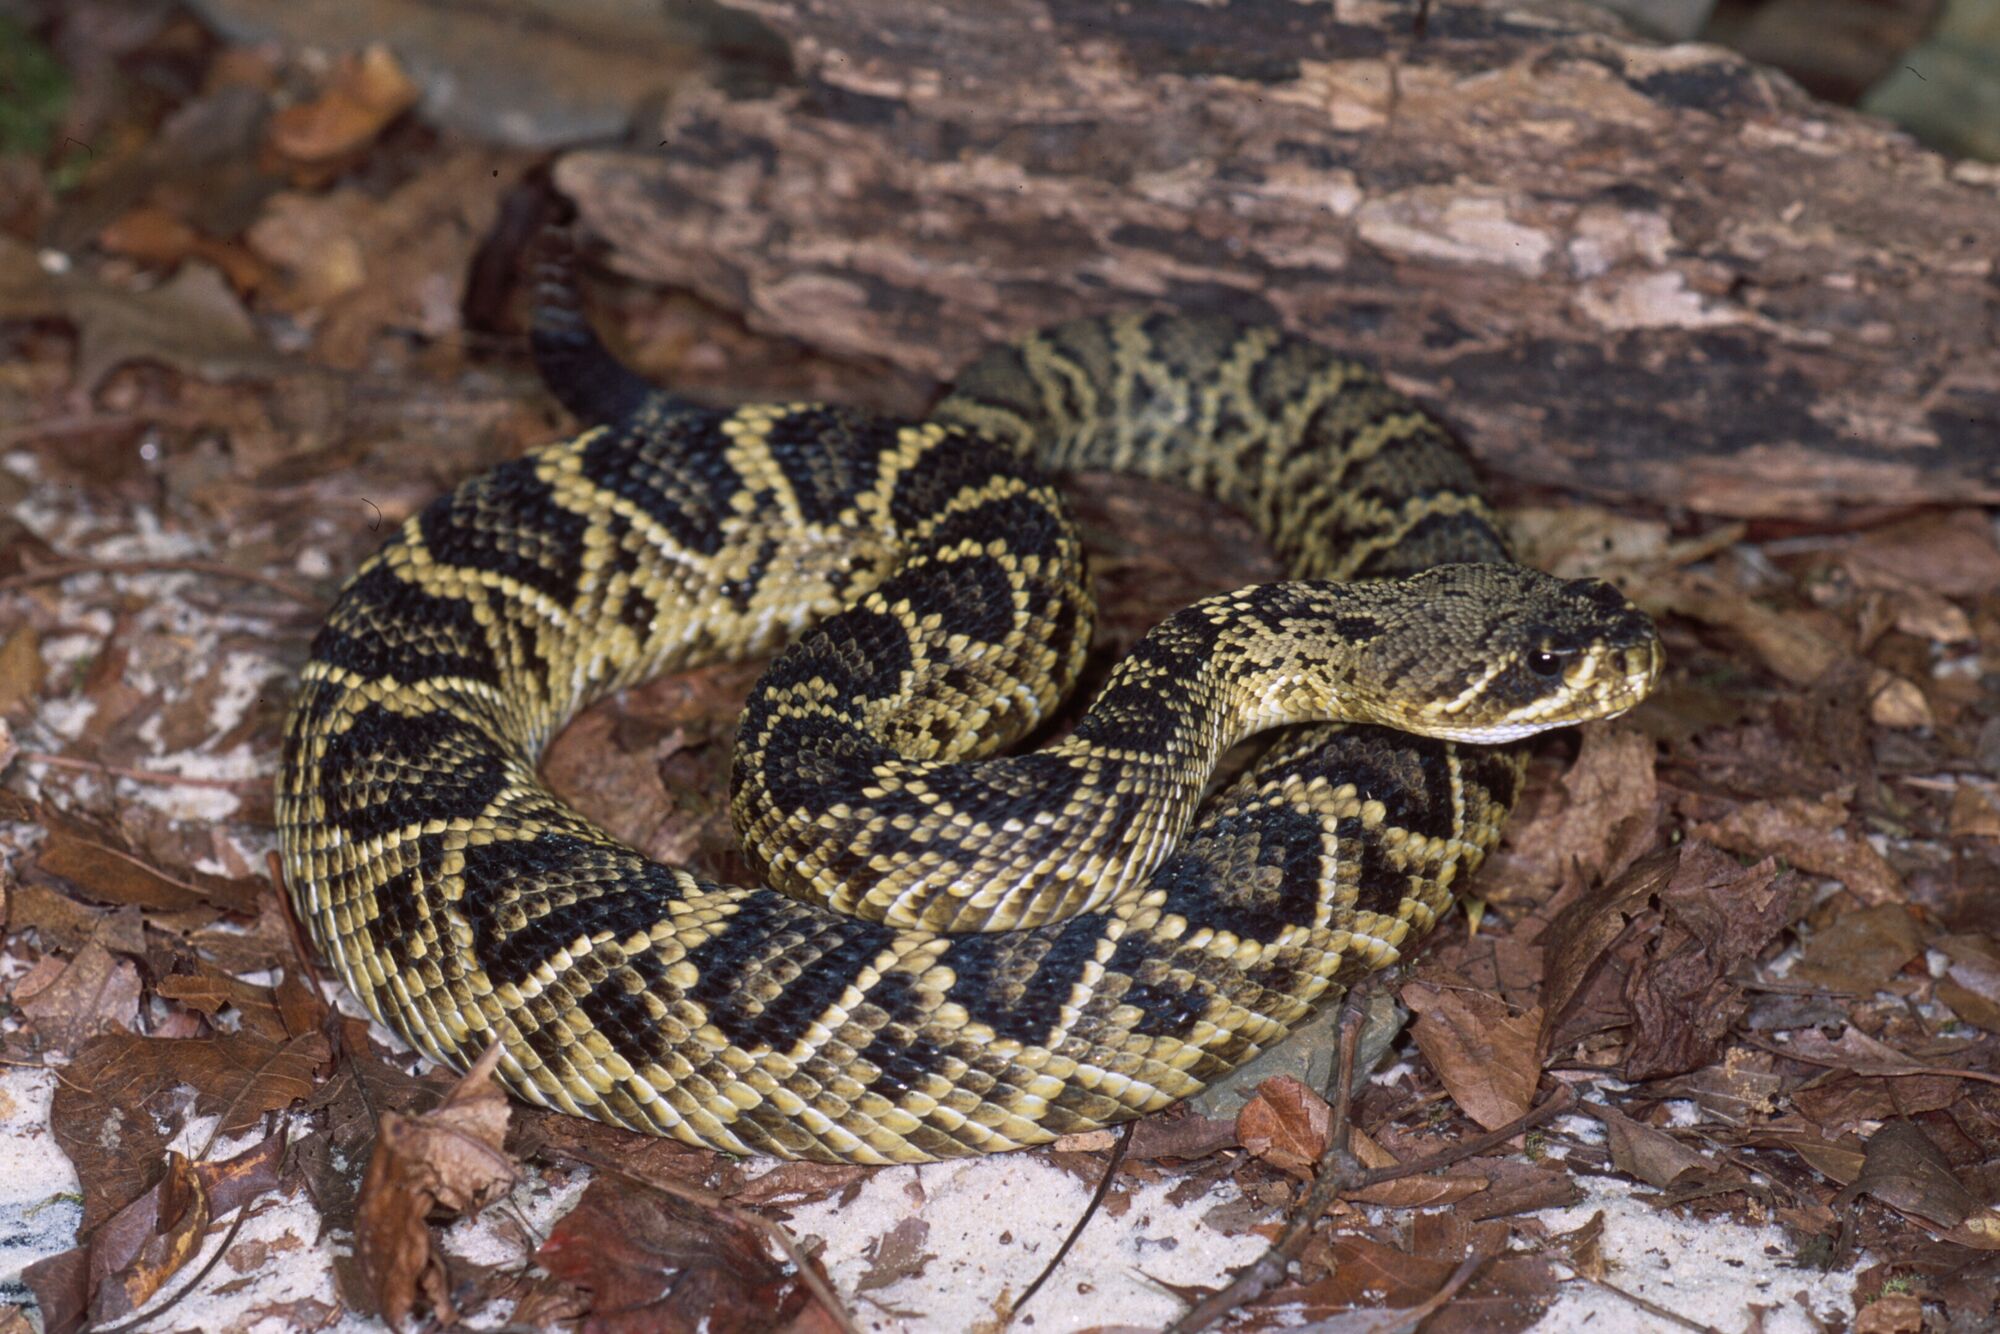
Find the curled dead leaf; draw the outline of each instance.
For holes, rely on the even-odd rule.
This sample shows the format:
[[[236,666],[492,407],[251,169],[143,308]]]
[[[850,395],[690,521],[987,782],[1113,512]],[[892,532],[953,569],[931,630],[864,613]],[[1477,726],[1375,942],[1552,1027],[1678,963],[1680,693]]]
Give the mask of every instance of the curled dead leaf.
[[[422,1302],[447,1324],[456,1320],[443,1259],[437,1251],[426,1220],[435,1209],[470,1214],[507,1192],[518,1178],[518,1167],[502,1147],[509,1114],[505,1096],[491,1079],[501,1051],[496,1043],[473,1067],[437,1108],[413,1117],[384,1112],[357,1208],[355,1257],[378,1315],[397,1326]]]
[[[1516,1014],[1499,998],[1461,989],[1447,989],[1424,983],[1412,983],[1402,988],[1401,999],[1420,1016],[1413,1030],[1414,1039],[1460,1109],[1487,1130],[1494,1130],[1526,1114],[1542,1072],[1537,1047],[1544,1011],[1538,1006]]]
[[[1847,801],[1837,791],[1812,800],[1795,797],[1753,802],[1736,807],[1721,819],[1695,823],[1689,831],[1693,836],[1749,856],[1776,855],[1813,874],[1839,880],[1869,904],[1901,903],[1905,896],[1902,879],[1866,838],[1851,830]]]
[[[1235,1133],[1240,1142],[1255,1157],[1302,1178],[1310,1178],[1326,1148],[1331,1119],[1330,1103],[1293,1076],[1279,1075],[1263,1081],[1238,1114]]]
[[[702,1207],[687,1199],[600,1176],[593,1180],[571,1212],[558,1221],[534,1257],[551,1275],[586,1294],[585,1329],[612,1334],[709,1329],[780,1330],[813,1307],[810,1291],[795,1272],[788,1272],[767,1253],[764,1236],[731,1210]]]
[[[318,99],[279,110],[271,119],[267,138],[274,151],[296,163],[311,166],[336,162],[358,151],[416,102],[421,90],[404,72],[389,48],[378,44],[342,59]]]

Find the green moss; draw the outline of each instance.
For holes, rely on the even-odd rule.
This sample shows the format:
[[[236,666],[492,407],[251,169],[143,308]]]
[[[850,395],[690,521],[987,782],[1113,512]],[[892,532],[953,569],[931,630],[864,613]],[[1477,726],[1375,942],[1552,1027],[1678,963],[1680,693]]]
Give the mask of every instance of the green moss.
[[[70,78],[48,49],[19,24],[0,16],[0,153],[22,153],[37,157],[46,152],[63,115],[70,90]]]

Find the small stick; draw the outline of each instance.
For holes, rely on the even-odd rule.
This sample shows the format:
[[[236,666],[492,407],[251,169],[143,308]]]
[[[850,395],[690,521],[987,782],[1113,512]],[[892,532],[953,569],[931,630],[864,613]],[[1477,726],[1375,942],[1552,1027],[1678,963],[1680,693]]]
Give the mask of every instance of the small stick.
[[[1136,1121],[1127,1121],[1113,1149],[1112,1154],[1087,1206],[1071,1228],[1058,1250],[1021,1296],[1012,1304],[1007,1317],[1011,1323],[1064,1260],[1090,1219],[1098,1212],[1121,1165],[1132,1140]]]
[[[136,575],[154,573],[192,573],[252,583],[268,588],[317,612],[325,608],[324,600],[282,579],[222,562],[190,559],[152,559],[120,561],[68,561],[0,578],[0,594],[42,583],[55,582],[86,575]]]
[[[23,750],[16,753],[18,761],[168,786],[182,786],[238,792],[257,789],[265,785],[268,780],[255,778],[237,779],[212,779],[180,775],[165,771],[148,770],[38,751]]]
[[[1328,1140],[1317,1169],[1315,1182],[1302,1205],[1295,1209],[1281,1234],[1258,1260],[1241,1270],[1228,1285],[1201,1301],[1170,1328],[1171,1334],[1192,1334],[1215,1324],[1237,1308],[1255,1300],[1278,1285],[1315,1224],[1341,1190],[1350,1188],[1360,1165],[1347,1150],[1349,1089],[1364,1015],[1360,1002],[1362,986],[1349,989],[1343,1004],[1339,1027],[1340,1040]]]
[[[1506,1126],[1419,1161],[1376,1169],[1363,1169],[1347,1150],[1348,1105],[1354,1057],[1362,1023],[1356,988],[1350,992],[1342,1015],[1339,1072],[1328,1141],[1312,1189],[1263,1256],[1239,1272],[1230,1285],[1206,1298],[1171,1327],[1172,1334],[1190,1334],[1208,1328],[1242,1305],[1255,1300],[1278,1285],[1320,1217],[1341,1193],[1447,1167],[1503,1144],[1575,1105],[1575,1094],[1568,1085],[1560,1085],[1555,1094]]]
[[[1554,1260],[1570,1270],[1571,1277],[1602,1289],[1659,1318],[1700,1334],[1723,1334],[1715,1326],[1697,1322],[1607,1281],[1595,1278],[1582,1273],[1561,1257],[1550,1256]]]

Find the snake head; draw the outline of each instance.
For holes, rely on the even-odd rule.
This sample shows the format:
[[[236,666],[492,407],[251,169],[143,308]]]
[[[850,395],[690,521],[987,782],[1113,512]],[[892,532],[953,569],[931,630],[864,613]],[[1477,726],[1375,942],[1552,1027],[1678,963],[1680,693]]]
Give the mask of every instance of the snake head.
[[[1592,578],[1565,580],[1510,563],[1445,565],[1385,585],[1381,628],[1361,655],[1369,676],[1390,686],[1377,697],[1376,720],[1415,733],[1474,743],[1503,743],[1551,728],[1621,715],[1642,700],[1657,682],[1665,658],[1652,620],[1611,585]]]

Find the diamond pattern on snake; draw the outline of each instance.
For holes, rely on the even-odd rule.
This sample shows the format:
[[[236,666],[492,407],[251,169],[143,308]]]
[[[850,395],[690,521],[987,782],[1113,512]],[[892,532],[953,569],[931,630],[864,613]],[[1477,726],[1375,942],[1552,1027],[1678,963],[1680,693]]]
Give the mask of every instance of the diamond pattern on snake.
[[[1443,424],[1364,365],[1281,330],[1184,315],[1121,315],[1068,323],[989,352],[921,422],[803,403],[705,409],[637,380],[594,339],[561,276],[544,282],[535,341],[546,379],[591,428],[467,480],[410,519],[348,582],[314,641],[284,742],[278,797],[283,860],[295,909],[319,948],[370,1011],[432,1058],[461,1069],[497,1043],[500,1078],[525,1100],[723,1151],[877,1163],[1006,1151],[1165,1109],[1279,1040],[1363,974],[1396,962],[1435,924],[1495,841],[1522,779],[1521,737],[1631,709],[1657,681],[1662,651],[1650,621],[1606,583],[1559,580],[1514,563],[1464,452]],[[730,808],[758,883],[729,886],[647,860],[566,806],[537,777],[540,750],[581,706],[651,675],[776,651],[738,726]],[[1114,469],[1189,486],[1245,513],[1270,540],[1291,578],[1196,601],[1146,634],[1059,743],[1011,753],[1064,699],[1089,645],[1094,609],[1080,543],[1056,479],[1071,469]],[[1276,728],[1277,740],[1233,784],[1207,792],[1216,761],[1242,738]]]

